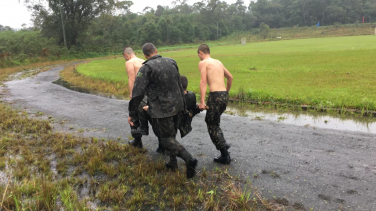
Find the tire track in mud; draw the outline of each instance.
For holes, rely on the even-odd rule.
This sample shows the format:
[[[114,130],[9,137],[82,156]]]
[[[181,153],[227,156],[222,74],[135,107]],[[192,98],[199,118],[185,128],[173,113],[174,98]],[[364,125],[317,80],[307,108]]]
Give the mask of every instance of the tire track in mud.
[[[376,210],[376,138],[373,134],[303,127],[286,124],[282,122],[260,121],[253,121],[248,117],[241,117],[224,114],[221,121],[221,125],[226,139],[231,146],[230,150],[233,161],[228,167],[230,174],[250,179],[253,185],[259,189],[264,197],[273,200],[294,210],[340,210]],[[83,135],[125,140],[130,136],[130,129],[127,120],[128,101],[107,98],[73,91],[52,83],[59,78],[59,73],[64,66],[58,66],[31,78],[6,82],[6,91],[2,91],[3,100],[10,103],[14,106],[24,108],[34,113],[39,112],[67,123],[59,129],[66,131],[73,128],[83,131]],[[199,161],[199,170],[222,167],[211,160],[219,154],[211,142],[204,120],[205,114],[201,113],[195,117],[192,124],[194,130],[183,139],[177,138]],[[157,144],[157,138],[152,134],[142,139],[150,157],[160,158],[155,151]]]

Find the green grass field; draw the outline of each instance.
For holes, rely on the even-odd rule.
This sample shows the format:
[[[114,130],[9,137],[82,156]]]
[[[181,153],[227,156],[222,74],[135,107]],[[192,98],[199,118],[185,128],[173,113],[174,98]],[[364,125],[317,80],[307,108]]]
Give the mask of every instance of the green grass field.
[[[244,45],[215,46],[211,48],[212,57],[220,60],[234,76],[234,80],[230,95],[235,98],[240,94],[244,99],[261,101],[338,108],[354,108],[362,110],[376,110],[376,36],[351,36],[346,37],[337,37],[249,43]],[[125,87],[127,80],[124,64],[125,60],[120,57],[116,59],[96,61],[79,66],[77,72],[96,78],[111,82],[123,82]],[[162,52],[161,55],[175,59],[179,66],[181,75],[187,75],[189,82],[188,89],[199,93],[199,85],[200,75],[198,69],[199,60],[195,49],[189,49],[175,52]],[[137,55],[142,58],[142,55]]]

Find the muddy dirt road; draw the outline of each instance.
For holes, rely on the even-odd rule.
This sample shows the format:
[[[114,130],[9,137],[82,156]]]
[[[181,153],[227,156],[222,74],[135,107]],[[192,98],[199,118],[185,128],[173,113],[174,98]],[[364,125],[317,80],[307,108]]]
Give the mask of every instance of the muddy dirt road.
[[[296,126],[278,122],[252,120],[248,117],[223,115],[221,123],[226,138],[231,146],[230,150],[233,161],[228,167],[232,174],[250,178],[254,185],[260,189],[264,197],[270,199],[275,198],[282,202],[298,209],[312,210],[376,210],[376,136],[372,134]],[[84,135],[127,140],[130,135],[130,129],[127,123],[127,111],[128,101],[105,98],[93,95],[75,92],[52,83],[59,78],[59,73],[63,67],[56,67],[33,78],[11,81],[6,83],[6,94],[3,98],[4,101],[12,102],[14,106],[25,108],[33,112],[43,112],[44,116],[52,116],[60,121],[66,120],[65,128],[85,129]],[[214,163],[212,159],[219,154],[210,140],[204,121],[205,114],[201,113],[194,118],[192,132],[182,140],[178,139],[199,161],[199,170],[204,168],[209,169],[221,166]],[[159,156],[155,151],[157,144],[156,138],[153,134],[142,139],[150,156]]]

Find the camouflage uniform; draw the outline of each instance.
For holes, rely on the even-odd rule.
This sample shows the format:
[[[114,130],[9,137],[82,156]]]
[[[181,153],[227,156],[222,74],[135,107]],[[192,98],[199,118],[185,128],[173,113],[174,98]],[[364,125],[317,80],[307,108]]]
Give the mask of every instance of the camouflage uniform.
[[[143,110],[143,108],[146,104],[147,106],[147,96],[144,96],[143,100],[142,101],[139,105],[137,110],[137,114],[132,118],[133,126],[131,126],[131,133],[132,137],[136,139],[140,139],[142,136],[138,129],[141,125],[145,127],[146,128],[148,128],[148,116],[147,112]]]
[[[223,133],[220,127],[220,118],[222,114],[226,109],[229,99],[229,95],[227,91],[221,91],[217,92],[210,92],[209,96],[206,103],[209,108],[208,110],[207,108],[206,114],[205,121],[207,124],[208,131],[212,141],[218,150],[222,149],[228,146],[225,141]]]
[[[133,97],[129,104],[129,116],[133,119],[137,114],[137,109],[145,94],[148,98],[148,114],[150,114],[153,130],[159,138],[163,147],[165,147],[167,154],[173,157],[176,156],[180,157],[184,160],[190,162],[194,160],[192,156],[180,143],[176,141],[176,130],[178,126],[178,116],[184,109],[185,105],[183,96],[185,95],[181,83],[180,76],[176,62],[172,59],[163,57],[156,55],[144,62],[137,75],[132,93]]]

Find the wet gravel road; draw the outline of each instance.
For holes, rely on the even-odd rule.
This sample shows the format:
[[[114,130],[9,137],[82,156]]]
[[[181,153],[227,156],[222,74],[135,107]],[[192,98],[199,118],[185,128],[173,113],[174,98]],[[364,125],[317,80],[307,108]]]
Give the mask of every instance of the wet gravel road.
[[[289,209],[320,210],[376,210],[376,136],[372,134],[296,126],[277,122],[252,120],[248,117],[233,116],[224,114],[221,121],[221,125],[228,142],[231,146],[230,150],[233,161],[228,167],[231,174],[250,178],[254,186],[258,187],[264,197],[270,199],[276,198],[284,204],[289,204]],[[127,123],[127,115],[128,101],[107,98],[72,91],[52,83],[59,78],[59,73],[63,67],[56,67],[46,72],[40,73],[35,77],[7,82],[3,100],[11,103],[17,107],[25,108],[33,112],[43,112],[44,116],[52,116],[60,121],[67,120],[65,128],[85,129],[84,135],[127,140],[130,135],[130,129]],[[208,134],[204,120],[205,114],[201,113],[193,119],[193,131],[183,139],[177,138],[199,161],[199,170],[204,168],[209,169],[222,166],[214,163],[212,159],[219,154],[212,143]],[[152,156],[160,156],[154,151],[157,146],[156,137],[152,134],[143,138],[144,145],[148,150],[148,154]]]

